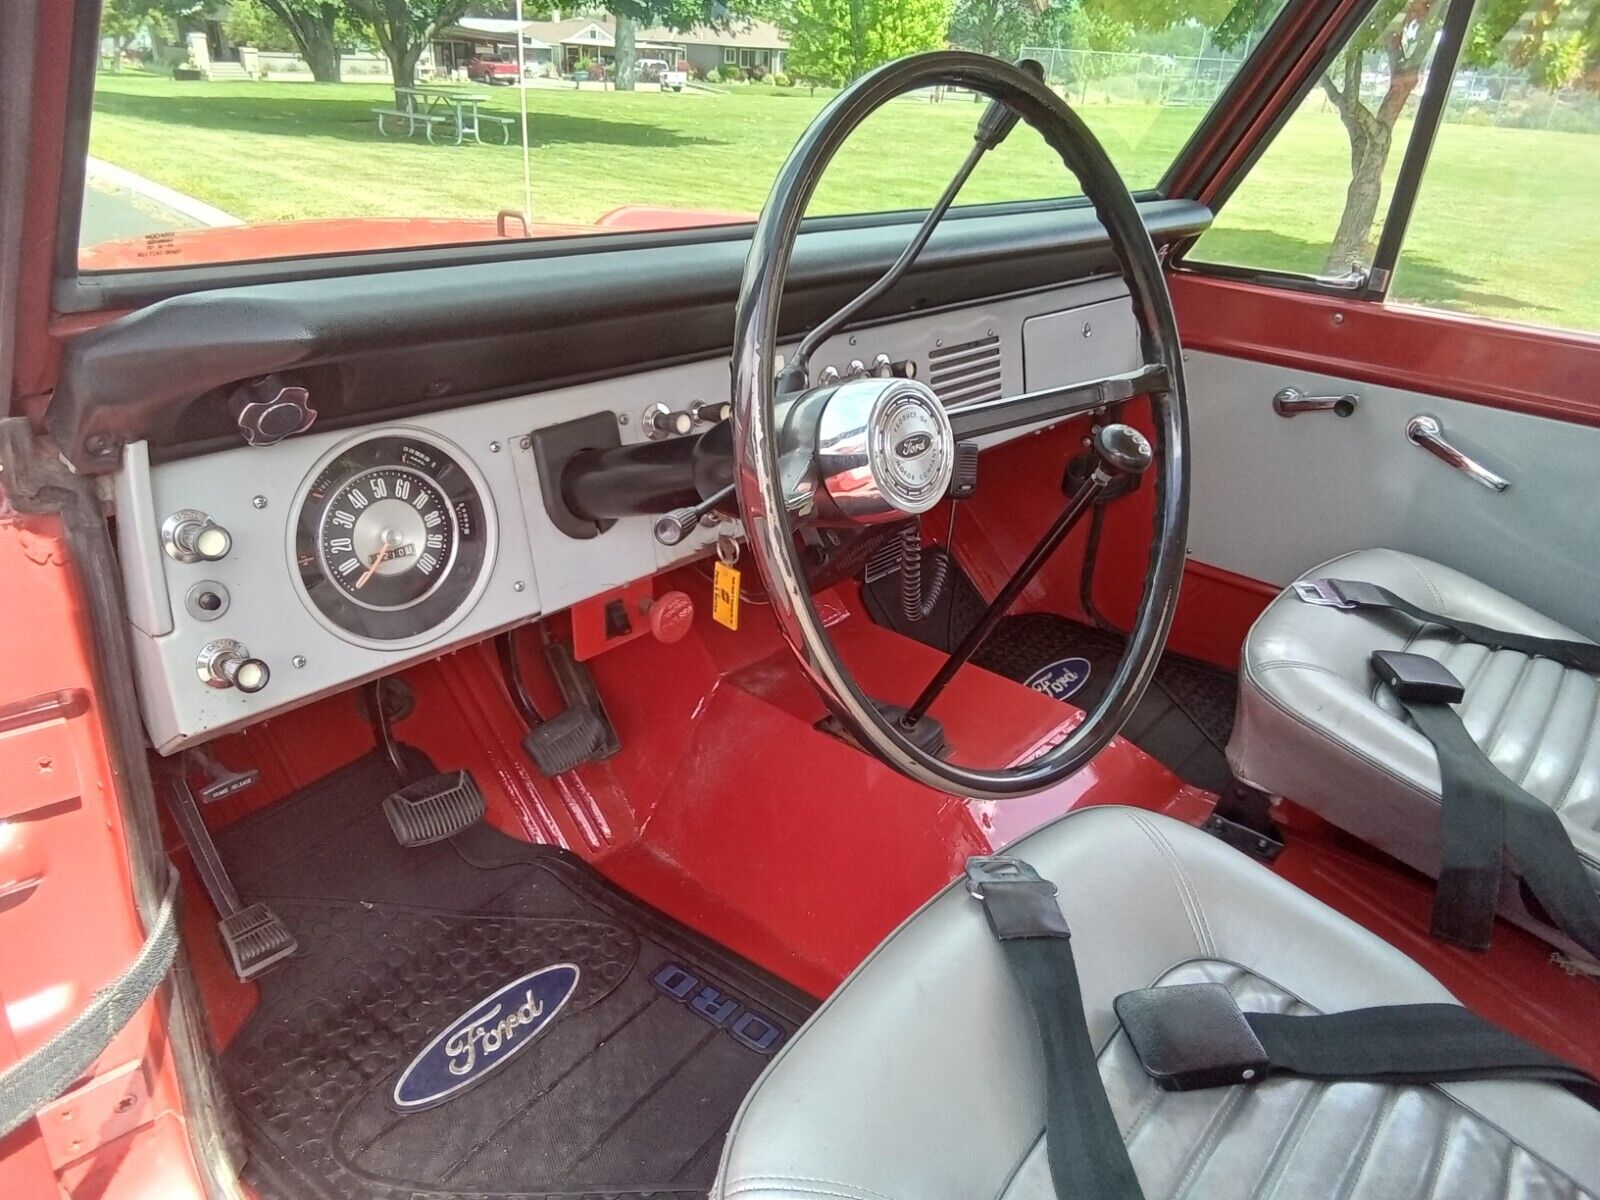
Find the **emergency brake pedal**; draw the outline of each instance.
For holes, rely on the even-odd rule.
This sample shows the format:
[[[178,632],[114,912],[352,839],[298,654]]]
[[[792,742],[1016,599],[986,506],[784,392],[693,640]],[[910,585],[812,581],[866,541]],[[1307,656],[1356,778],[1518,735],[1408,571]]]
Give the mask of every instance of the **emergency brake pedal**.
[[[486,801],[472,774],[466,770],[438,773],[415,780],[402,755],[393,733],[394,706],[386,702],[384,680],[369,685],[365,706],[378,742],[402,785],[382,802],[383,811],[398,842],[404,847],[417,847],[444,840],[471,827],[486,816]]]
[[[192,790],[182,774],[175,774],[168,795],[169,807],[202,882],[221,918],[217,929],[237,977],[244,983],[259,977],[277,963],[295,953],[298,948],[297,940],[275,913],[262,902],[244,906],[227,873],[214,842],[203,821]]]
[[[205,776],[206,782],[198,789],[197,798],[201,803],[209,805],[248,789],[259,783],[261,772],[257,767],[236,771],[226,767],[205,747],[196,747],[184,752],[181,761],[184,768],[192,767]]]

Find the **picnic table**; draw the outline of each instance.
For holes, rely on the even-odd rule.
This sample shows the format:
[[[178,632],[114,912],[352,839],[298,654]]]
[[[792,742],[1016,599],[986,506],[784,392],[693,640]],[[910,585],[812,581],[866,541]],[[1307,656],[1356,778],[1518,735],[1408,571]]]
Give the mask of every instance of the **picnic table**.
[[[501,145],[509,144],[514,118],[481,113],[481,107],[488,97],[480,93],[417,87],[394,89],[397,100],[396,108],[372,108],[380,135],[391,136],[385,118],[404,124],[404,134],[408,137],[422,129],[430,143],[434,142],[434,129],[446,125],[453,133],[453,144],[460,146],[469,134],[478,144],[486,144],[481,135],[485,127],[501,133]]]

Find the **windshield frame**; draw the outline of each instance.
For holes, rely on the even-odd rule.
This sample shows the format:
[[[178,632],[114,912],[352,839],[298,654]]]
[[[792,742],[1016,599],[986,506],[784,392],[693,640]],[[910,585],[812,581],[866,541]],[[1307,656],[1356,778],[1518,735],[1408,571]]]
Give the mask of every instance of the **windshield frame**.
[[[144,267],[124,270],[84,271],[79,267],[79,246],[99,44],[100,0],[75,0],[66,130],[62,150],[52,306],[55,312],[76,314],[133,308],[191,292],[250,285],[602,252],[748,239],[755,222],[666,230],[498,240],[376,250],[332,251],[311,256],[241,259],[224,263]],[[1173,191],[1173,181],[1194,177],[1197,157],[1206,155],[1218,132],[1235,124],[1240,103],[1260,88],[1257,79],[1265,63],[1284,62],[1290,71],[1304,54],[1306,39],[1292,36],[1308,25],[1315,29],[1319,11],[1339,8],[1346,0],[1286,0],[1260,40],[1199,121],[1155,186],[1133,191],[1135,201],[1197,198],[1198,187]],[[1080,194],[1047,198],[963,205],[950,210],[945,221],[1086,207],[1088,200]],[[801,232],[920,223],[926,208],[806,218]],[[1362,8],[1376,0],[1357,0]]]

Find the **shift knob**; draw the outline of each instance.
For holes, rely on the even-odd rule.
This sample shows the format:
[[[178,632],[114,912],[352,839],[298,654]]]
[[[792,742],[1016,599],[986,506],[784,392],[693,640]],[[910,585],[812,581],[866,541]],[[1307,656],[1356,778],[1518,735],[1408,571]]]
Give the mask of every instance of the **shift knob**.
[[[1149,468],[1153,460],[1153,452],[1150,442],[1137,430],[1126,424],[1114,423],[1097,428],[1092,440],[1094,450],[1103,468],[1114,474],[1140,475]]]

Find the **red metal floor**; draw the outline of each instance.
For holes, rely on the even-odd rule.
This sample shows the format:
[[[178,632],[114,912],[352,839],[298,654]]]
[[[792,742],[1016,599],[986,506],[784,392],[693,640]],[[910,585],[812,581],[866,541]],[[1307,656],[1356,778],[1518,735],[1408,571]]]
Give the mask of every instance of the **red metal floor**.
[[[689,638],[671,646],[643,638],[594,660],[593,669],[623,743],[621,755],[552,781],[538,775],[519,748],[523,730],[504,694],[491,645],[474,646],[405,672],[417,707],[397,732],[444,767],[472,769],[488,797],[491,822],[519,838],[570,847],[631,892],[818,996],[826,994],[901,920],[958,873],[967,855],[1002,845],[1078,805],[1128,803],[1199,823],[1213,798],[1184,784],[1144,753],[1121,739],[1066,785],[1040,796],[996,804],[953,798],[909,782],[865,754],[813,728],[823,709],[760,605],[746,604],[744,628],[734,635],[709,621],[705,581],[689,570],[670,582],[692,593],[700,610]],[[1591,1038],[1600,983],[1567,975],[1551,964],[1545,944],[1503,923],[1490,953],[1478,957],[1426,938],[1430,883],[1296,810],[1277,872],[1417,958],[1468,1005],[1589,1069],[1600,1072],[1600,1051]],[[220,825],[271,802],[372,749],[372,735],[348,694],[272,720],[217,744],[224,763],[261,767],[262,785],[207,812]],[[991,765],[1018,759],[1076,722],[1076,711],[987,672],[968,668],[935,709],[962,758]],[[868,690],[886,700],[906,702],[938,665],[937,652],[876,627],[835,594],[837,644]],[[231,981],[201,895],[191,887],[189,939],[218,1039],[227,1042],[254,1004],[254,988]],[[522,658],[537,695],[554,704],[533,634],[525,632]]]

